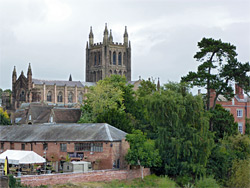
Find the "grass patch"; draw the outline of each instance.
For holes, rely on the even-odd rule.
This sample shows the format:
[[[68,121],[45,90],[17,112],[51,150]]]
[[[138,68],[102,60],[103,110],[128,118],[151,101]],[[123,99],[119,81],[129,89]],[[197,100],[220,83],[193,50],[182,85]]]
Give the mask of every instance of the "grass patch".
[[[159,177],[155,175],[149,175],[151,176],[146,176],[143,181],[140,178],[132,180],[116,180],[109,182],[97,182],[77,183],[69,183],[61,185],[48,186],[50,187],[48,188],[83,188],[81,187],[88,188],[135,188],[141,187],[152,188],[173,188],[177,187],[176,183],[168,177],[166,176]]]

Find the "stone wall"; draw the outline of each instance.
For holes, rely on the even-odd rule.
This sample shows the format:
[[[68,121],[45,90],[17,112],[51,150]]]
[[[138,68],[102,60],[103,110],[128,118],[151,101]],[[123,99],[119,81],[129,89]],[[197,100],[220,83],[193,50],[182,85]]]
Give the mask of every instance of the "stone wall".
[[[104,181],[121,180],[139,178],[141,177],[141,173],[140,169],[135,169],[137,170],[104,170],[96,171],[85,173],[72,173],[43,175],[29,176],[22,176],[21,179],[21,183],[25,185],[34,186],[46,185],[65,184],[71,182],[75,182],[73,183],[80,182],[93,182]],[[148,168],[144,168],[144,176],[150,175],[150,169]]]

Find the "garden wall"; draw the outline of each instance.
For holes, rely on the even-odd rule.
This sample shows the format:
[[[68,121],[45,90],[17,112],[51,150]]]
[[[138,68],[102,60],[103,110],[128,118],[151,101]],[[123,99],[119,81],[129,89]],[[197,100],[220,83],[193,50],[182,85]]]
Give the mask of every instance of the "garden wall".
[[[69,182],[75,182],[73,183],[80,182],[87,182],[108,181],[117,180],[132,179],[141,177],[141,173],[140,169],[136,169],[134,170],[101,170],[85,173],[74,173],[50,174],[42,175],[26,176],[22,176],[21,179],[21,183],[25,185],[33,186],[46,185],[65,184]],[[150,169],[145,167],[144,172],[144,176],[150,175]]]

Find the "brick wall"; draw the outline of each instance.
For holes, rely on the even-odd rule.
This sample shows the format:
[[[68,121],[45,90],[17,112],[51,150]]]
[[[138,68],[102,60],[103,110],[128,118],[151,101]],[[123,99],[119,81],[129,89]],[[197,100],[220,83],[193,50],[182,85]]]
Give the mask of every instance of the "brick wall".
[[[80,153],[84,153],[84,158],[81,160],[86,161],[93,163],[92,164],[93,170],[108,169],[112,169],[113,167],[113,163],[119,159],[119,167],[123,169],[127,167],[124,157],[129,147],[129,143],[124,140],[115,142],[103,142],[103,151],[101,152],[95,152],[85,151]],[[76,152],[75,149],[75,143],[73,142],[45,142],[48,144],[48,148],[46,151],[46,157],[48,161],[63,161],[65,160],[68,153],[69,152]],[[21,148],[22,144],[25,144],[25,150],[30,151],[32,150],[41,156],[44,156],[43,142],[37,142],[27,143],[13,142],[14,150],[21,150]],[[62,152],[60,149],[60,143],[66,143],[67,145],[67,152]],[[4,142],[4,146],[3,151],[6,151],[7,149],[11,149],[11,145],[10,142]],[[76,158],[78,159],[73,159],[76,160],[80,160],[80,158]]]
[[[73,183],[80,182],[89,182],[106,181],[119,180],[130,179],[139,178],[141,177],[141,173],[140,169],[135,169],[137,170],[104,170],[96,171],[85,173],[77,173],[57,174],[46,175],[26,176],[22,176],[21,179],[21,183],[25,185],[34,186],[46,185],[65,184],[69,182],[75,182]],[[150,175],[150,169],[148,168],[144,168],[144,176]]]

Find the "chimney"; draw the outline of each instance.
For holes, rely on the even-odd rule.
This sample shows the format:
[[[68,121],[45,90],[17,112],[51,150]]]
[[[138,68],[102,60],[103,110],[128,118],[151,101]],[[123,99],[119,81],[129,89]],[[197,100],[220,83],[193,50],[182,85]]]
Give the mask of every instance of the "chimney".
[[[243,89],[237,84],[235,84],[235,92],[236,96],[240,99],[244,99]]]

